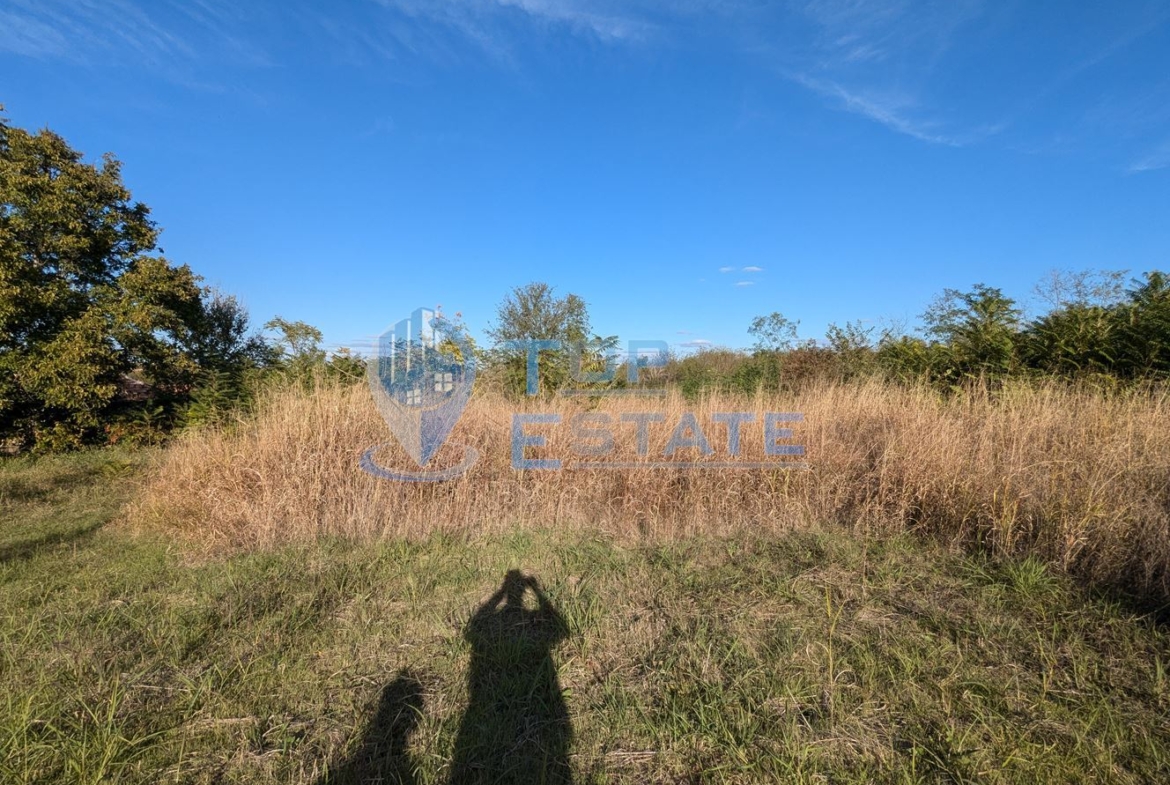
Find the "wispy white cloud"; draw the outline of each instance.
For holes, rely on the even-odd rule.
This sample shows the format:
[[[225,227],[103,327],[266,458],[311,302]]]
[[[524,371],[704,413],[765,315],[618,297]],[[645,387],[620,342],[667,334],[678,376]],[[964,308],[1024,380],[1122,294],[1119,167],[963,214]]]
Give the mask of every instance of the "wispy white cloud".
[[[755,281],[739,281],[735,283],[735,287],[749,287],[755,285]]]
[[[995,50],[1004,34],[1040,36],[1052,13],[1030,11],[1021,4],[1002,7],[984,0],[794,0],[764,5],[755,0],[369,0],[324,6],[301,0],[241,3],[230,0],[3,0],[0,10],[0,53],[89,64],[135,62],[179,83],[206,87],[221,64],[269,67],[292,51],[360,67],[419,61],[451,63],[484,57],[510,67],[525,61],[535,35],[588,41],[595,51],[654,45],[685,53],[689,48],[724,45],[757,60],[759,66],[814,96],[818,102],[926,144],[963,148],[1002,134],[1015,149],[1032,149],[1058,138],[1108,144],[1133,172],[1165,168],[1166,153],[1156,143],[1166,135],[1167,84],[1157,85],[1160,76],[1098,96],[1070,97],[1087,81],[1085,73],[1117,65],[1123,54],[1139,46],[1153,48],[1170,15],[1159,0],[1137,0],[1124,10],[1076,11],[1080,16],[1054,49],[1040,39],[1022,55],[1013,42]],[[1030,78],[1019,85],[985,81],[979,58],[1018,57],[1022,72]],[[1033,127],[1038,112],[1051,109],[1057,97],[1067,113],[1043,128]],[[769,116],[745,105],[741,123]],[[219,89],[242,89],[242,83],[219,77]],[[1095,98],[1098,111],[1085,112]]]
[[[835,107],[871,120],[895,132],[931,144],[961,147],[997,133],[1004,128],[1004,121],[983,121],[967,126],[941,120],[947,109],[931,98],[928,83],[961,28],[981,15],[983,0],[962,0],[928,5],[907,0],[808,0],[797,5],[798,15],[809,23],[808,44],[792,54],[780,53],[782,76],[829,100]]]
[[[197,54],[208,57],[211,47],[232,53],[233,58],[271,66],[276,58],[260,46],[257,31],[280,31],[276,49],[292,35],[305,35],[331,58],[351,64],[369,64],[373,59],[398,60],[404,55],[420,55],[448,62],[461,59],[474,49],[499,62],[514,63],[518,51],[536,34],[561,31],[607,44],[618,45],[663,38],[663,31],[681,20],[701,14],[730,15],[742,3],[724,0],[369,0],[324,6],[305,0],[272,0],[242,4],[228,0],[7,0],[0,12],[0,50],[26,56],[66,58],[83,61],[133,54],[154,63],[164,63],[168,57]]]
[[[1128,171],[1133,174],[1158,170],[1170,167],[1170,140],[1169,138],[1147,155],[1137,160],[1128,167]]]
[[[913,117],[916,101],[905,94],[883,94],[861,91],[855,92],[832,80],[815,78],[802,74],[792,74],[791,78],[803,86],[836,101],[841,109],[863,116],[897,132],[928,143],[960,147],[999,133],[1007,125],[1003,122],[981,125],[961,133],[947,132],[937,120]]]
[[[750,273],[754,273],[763,272],[764,268],[757,266],[746,266],[742,268],[742,272]]]
[[[161,62],[164,58],[189,54],[192,50],[183,39],[160,24],[138,5],[127,0],[110,0],[101,4],[95,0],[43,0],[34,3],[27,0],[13,0],[0,25],[0,49],[20,54],[42,57],[57,57],[79,60],[98,52],[107,58],[122,53],[128,53],[152,63]]]
[[[807,59],[811,67],[820,70],[840,69],[849,66],[867,70],[873,62],[915,60],[919,62],[937,60],[951,45],[957,31],[982,13],[985,0],[951,0],[945,3],[924,3],[911,0],[806,0],[794,4],[798,14],[808,20],[813,26],[812,48]]]
[[[267,57],[247,33],[246,18],[223,0],[192,0],[182,3],[147,3],[123,0],[9,0],[7,9],[0,10],[0,51],[43,59],[57,59],[81,63],[134,63],[148,66],[165,76],[182,71],[182,66],[201,59],[256,65],[269,64]]]
[[[533,17],[567,24],[580,30],[590,32],[603,39],[620,40],[643,37],[653,26],[630,15],[615,12],[605,13],[595,11],[599,4],[566,0],[494,0],[499,6],[506,8],[518,8]]]
[[[1158,68],[1127,67],[1121,58],[1143,47],[1145,57],[1158,50],[1152,37],[1163,35],[1170,20],[1170,8],[1155,0],[1140,0],[1114,8],[1069,3],[1059,12],[1066,17],[1058,34],[1052,34],[1052,13],[1023,3],[1004,5],[975,0],[934,3],[921,0],[793,0],[794,20],[807,20],[798,38],[783,38],[771,51],[777,70],[787,79],[820,96],[832,106],[927,144],[964,147],[1010,132],[1009,148],[1049,154],[1089,154],[1095,146],[1130,156],[1132,172],[1165,167],[1160,147],[1137,157],[1131,151],[1147,149],[1165,134],[1168,87]],[[1099,71],[1116,71],[1103,79]],[[989,66],[984,77],[981,61]]]
[[[733,266],[723,266],[719,268],[719,272],[724,274],[734,272],[737,268]]]
[[[512,61],[513,37],[502,26],[511,18],[550,28],[560,28],[610,43],[619,43],[643,39],[655,29],[654,25],[637,14],[623,2],[589,2],[585,0],[374,0],[377,4],[416,22],[424,21],[456,31],[495,59],[505,61]]]
[[[694,339],[678,344],[681,348],[692,349],[701,349],[713,346],[711,341],[704,339]]]
[[[68,52],[68,42],[64,35],[50,24],[32,16],[12,10],[0,10],[0,50],[26,56],[42,58],[50,56],[58,56]]]

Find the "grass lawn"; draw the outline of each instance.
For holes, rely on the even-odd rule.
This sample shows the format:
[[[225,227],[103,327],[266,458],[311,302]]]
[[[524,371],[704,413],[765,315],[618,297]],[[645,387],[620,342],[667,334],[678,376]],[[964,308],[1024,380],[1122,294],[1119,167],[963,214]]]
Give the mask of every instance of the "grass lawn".
[[[198,561],[167,540],[131,535],[114,523],[145,459],[126,452],[90,452],[58,459],[4,459],[0,475],[0,783],[343,782],[589,782],[1164,782],[1170,771],[1170,634],[1115,602],[1095,597],[1032,561],[999,566],[907,538],[868,543],[834,531],[624,547],[582,532],[359,543],[334,542]]]

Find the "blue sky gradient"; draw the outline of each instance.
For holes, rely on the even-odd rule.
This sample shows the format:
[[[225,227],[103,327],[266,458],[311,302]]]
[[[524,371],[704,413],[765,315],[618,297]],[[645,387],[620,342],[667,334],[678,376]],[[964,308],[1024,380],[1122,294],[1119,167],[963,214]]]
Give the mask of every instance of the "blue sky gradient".
[[[276,314],[319,325],[332,345],[363,346],[388,325],[422,305],[460,312],[478,334],[510,287],[538,279],[587,299],[596,332],[690,344],[747,345],[750,318],[776,310],[801,321],[802,337],[821,337],[828,322],[913,323],[936,293],[985,281],[1032,305],[1031,288],[1051,269],[1170,269],[1170,4],[1137,0],[1127,3],[809,0],[788,3],[631,0],[342,0],[336,3],[108,0],[0,0],[0,100],[17,126],[51,127],[92,158],[111,150],[124,162],[124,179],[162,226],[165,253],[246,302],[257,324]]]

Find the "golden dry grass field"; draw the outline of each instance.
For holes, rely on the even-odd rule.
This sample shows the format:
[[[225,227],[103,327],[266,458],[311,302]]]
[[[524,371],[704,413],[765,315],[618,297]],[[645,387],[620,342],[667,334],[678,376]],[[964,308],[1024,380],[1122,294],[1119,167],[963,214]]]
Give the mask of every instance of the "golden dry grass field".
[[[257,414],[226,429],[194,431],[172,447],[131,514],[138,526],[167,530],[202,547],[269,547],[330,536],[357,538],[424,537],[435,532],[485,533],[546,527],[593,531],[629,541],[663,541],[683,536],[785,531],[830,524],[864,536],[916,532],[999,556],[1035,558],[1103,587],[1117,588],[1159,603],[1170,598],[1170,404],[1167,393],[1136,392],[1108,397],[1058,384],[1016,384],[994,392],[977,389],[946,398],[930,390],[876,382],[858,384],[822,384],[791,396],[666,398],[530,399],[520,403],[492,396],[475,396],[435,464],[458,462],[463,444],[476,448],[482,458],[469,472],[452,482],[413,484],[381,481],[355,469],[364,450],[391,440],[363,385],[320,382],[311,393],[297,388],[274,388],[259,402]],[[531,430],[548,436],[540,455],[573,459],[571,417],[586,410],[611,416],[615,461],[657,463],[681,414],[692,411],[714,448],[724,448],[727,427],[711,422],[715,412],[750,412],[756,423],[743,425],[739,461],[776,460],[764,455],[764,412],[801,412],[792,441],[806,448],[807,470],[659,468],[517,471],[512,466],[511,423],[514,412],[560,414],[563,425]],[[620,423],[621,413],[659,412],[666,422],[650,425],[647,455],[638,455],[633,424]],[[681,450],[668,460],[726,463],[725,448],[711,456]],[[393,444],[378,454],[382,462],[410,469],[410,458]]]

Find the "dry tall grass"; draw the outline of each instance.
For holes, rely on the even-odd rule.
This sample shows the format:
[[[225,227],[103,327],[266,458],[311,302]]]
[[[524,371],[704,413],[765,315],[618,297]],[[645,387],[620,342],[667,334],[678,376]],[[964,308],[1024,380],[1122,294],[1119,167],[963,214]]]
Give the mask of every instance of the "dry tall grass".
[[[139,525],[163,527],[207,546],[265,546],[326,535],[351,537],[420,536],[436,530],[479,531],[519,527],[586,526],[620,537],[673,537],[696,531],[728,533],[747,527],[777,529],[832,522],[875,534],[915,530],[1009,554],[1033,554],[1101,585],[1123,587],[1155,600],[1170,599],[1170,434],[1165,393],[1107,397],[1054,385],[1028,385],[943,398],[927,390],[872,383],[820,385],[790,398],[739,400],[715,396],[690,404],[678,397],[513,402],[477,395],[435,463],[457,464],[465,444],[476,448],[482,458],[464,477],[444,483],[412,484],[375,479],[357,468],[361,454],[370,446],[392,441],[364,386],[319,385],[313,394],[291,389],[270,391],[254,418],[226,430],[193,432],[172,446],[130,514]],[[663,469],[516,471],[511,466],[510,430],[513,411],[561,413],[565,424],[528,428],[549,437],[549,445],[532,456],[572,458],[569,417],[590,408],[617,417],[624,411],[662,411],[668,422],[651,427],[650,456],[635,455],[633,424],[614,425],[617,447],[610,459],[656,461],[682,411],[694,411],[718,453],[705,460],[726,461],[726,426],[711,424],[712,412],[755,411],[756,424],[743,426],[742,460],[763,460],[762,412],[795,410],[806,415],[793,440],[806,447],[809,470]],[[396,445],[378,452],[379,463],[409,470],[412,462]]]

